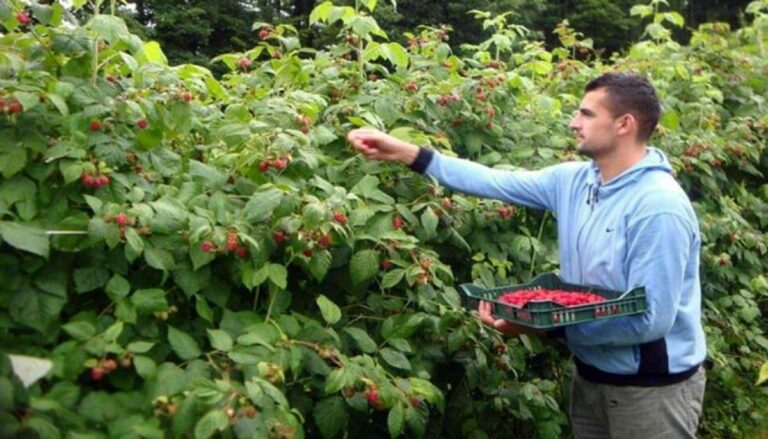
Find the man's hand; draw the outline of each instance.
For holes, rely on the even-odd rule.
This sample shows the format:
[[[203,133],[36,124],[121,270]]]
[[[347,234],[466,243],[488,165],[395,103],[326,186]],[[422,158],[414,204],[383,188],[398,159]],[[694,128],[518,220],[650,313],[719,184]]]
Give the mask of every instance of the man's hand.
[[[415,145],[400,140],[378,130],[370,128],[363,128],[350,131],[347,135],[347,139],[352,146],[361,151],[363,155],[370,159],[384,160],[389,161],[398,161],[406,165],[412,164],[418,154],[419,148]]]
[[[531,328],[522,325],[518,325],[502,319],[495,319],[492,315],[492,303],[481,301],[478,308],[479,317],[482,322],[494,328],[506,336],[513,336],[525,334],[528,335],[532,335],[541,337],[544,336],[544,331]]]

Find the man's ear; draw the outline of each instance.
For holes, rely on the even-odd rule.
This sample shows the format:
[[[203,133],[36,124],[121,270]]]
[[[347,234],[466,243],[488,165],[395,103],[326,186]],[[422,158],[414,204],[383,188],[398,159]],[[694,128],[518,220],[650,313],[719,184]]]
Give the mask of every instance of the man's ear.
[[[632,134],[636,132],[638,127],[637,120],[631,113],[627,113],[616,119],[617,134],[622,135],[627,135]]]

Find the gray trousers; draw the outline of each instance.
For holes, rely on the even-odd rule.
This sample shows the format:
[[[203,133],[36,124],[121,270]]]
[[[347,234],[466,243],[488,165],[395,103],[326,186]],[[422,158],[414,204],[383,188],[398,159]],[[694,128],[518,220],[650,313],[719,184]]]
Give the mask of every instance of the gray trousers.
[[[706,379],[703,367],[697,372],[685,381],[667,386],[653,387],[617,386],[590,382],[580,377],[574,366],[571,388],[570,414],[573,432],[576,439],[662,439],[695,438],[702,407]]]

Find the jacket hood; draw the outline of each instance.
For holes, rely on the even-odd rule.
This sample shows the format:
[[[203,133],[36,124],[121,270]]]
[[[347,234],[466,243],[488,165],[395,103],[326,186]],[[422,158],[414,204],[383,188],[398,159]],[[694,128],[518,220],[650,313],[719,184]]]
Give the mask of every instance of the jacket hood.
[[[633,166],[606,182],[600,182],[599,169],[593,160],[590,164],[590,174],[585,183],[590,186],[590,202],[596,202],[600,199],[604,199],[609,197],[614,193],[635,182],[645,173],[651,171],[660,171],[668,173],[672,173],[672,168],[666,156],[662,151],[655,147],[647,147],[645,157]]]

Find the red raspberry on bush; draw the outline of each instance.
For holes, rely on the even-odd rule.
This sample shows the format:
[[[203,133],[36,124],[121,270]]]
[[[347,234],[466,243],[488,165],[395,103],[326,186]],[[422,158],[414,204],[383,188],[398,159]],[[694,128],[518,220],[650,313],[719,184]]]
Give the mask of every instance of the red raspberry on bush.
[[[244,259],[248,256],[248,251],[246,247],[238,245],[235,250],[236,255],[241,258]]]
[[[285,232],[281,230],[278,230],[273,232],[272,236],[275,243],[280,244],[284,243],[287,239]]]
[[[241,58],[238,64],[243,70],[247,70],[250,67],[251,63],[251,61],[247,58]]]
[[[379,395],[377,390],[373,389],[366,391],[366,398],[369,403],[377,403],[379,400]]]
[[[342,212],[336,212],[333,217],[336,222],[342,225],[344,225],[347,223],[347,219],[346,215]]]
[[[331,245],[332,243],[332,239],[330,235],[325,234],[325,235],[320,236],[317,241],[320,246],[323,247],[327,247]]]
[[[227,238],[227,242],[226,247],[228,252],[235,252],[238,246],[238,240],[237,235],[233,234],[229,234]]]
[[[391,261],[387,259],[382,259],[380,263],[380,266],[382,270],[387,271],[391,269],[393,265]]]
[[[101,128],[101,124],[98,120],[94,120],[90,122],[89,129],[92,131],[99,131]]]
[[[23,111],[23,107],[21,103],[17,102],[11,102],[7,107],[7,112],[10,114],[17,114],[22,112]]]
[[[137,124],[138,128],[143,129],[147,128],[148,124],[148,122],[147,120],[142,118],[143,119],[139,119],[136,124]]]
[[[212,252],[214,248],[214,244],[210,241],[204,241],[201,245],[201,250],[206,253],[208,253]]]
[[[404,225],[403,220],[401,217],[397,216],[395,216],[392,221],[392,225],[394,229],[399,229]]]
[[[259,168],[260,172],[265,173],[269,170],[270,166],[270,162],[267,160],[262,160],[259,165]]]
[[[20,25],[24,26],[28,25],[31,21],[31,19],[28,13],[23,11],[16,13],[16,18]]]
[[[121,212],[115,216],[115,222],[118,226],[123,227],[127,225],[128,221],[128,217],[125,213]]]
[[[307,257],[311,257],[313,254],[313,252],[311,248],[306,248],[302,250],[302,254]]]
[[[95,367],[90,370],[90,374],[91,378],[95,381],[99,381],[103,379],[106,374],[104,370],[100,367]]]

